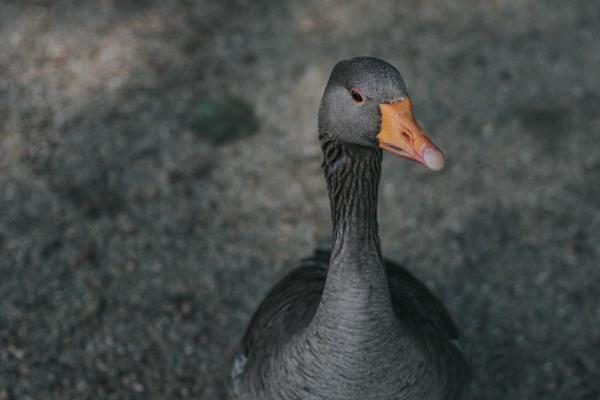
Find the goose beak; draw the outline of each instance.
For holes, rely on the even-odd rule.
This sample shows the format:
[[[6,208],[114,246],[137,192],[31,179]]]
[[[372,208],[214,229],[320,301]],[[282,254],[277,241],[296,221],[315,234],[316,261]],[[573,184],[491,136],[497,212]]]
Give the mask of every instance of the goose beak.
[[[381,116],[381,128],[377,136],[379,147],[395,155],[424,164],[431,170],[438,171],[442,169],[444,165],[444,156],[437,146],[430,140],[420,127],[414,117],[410,98],[406,97],[398,102],[386,104],[380,104]]]

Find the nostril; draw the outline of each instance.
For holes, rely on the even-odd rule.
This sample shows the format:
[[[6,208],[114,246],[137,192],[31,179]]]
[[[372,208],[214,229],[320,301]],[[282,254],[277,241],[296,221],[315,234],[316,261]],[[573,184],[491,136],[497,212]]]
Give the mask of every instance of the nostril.
[[[408,142],[410,142],[410,136],[409,134],[405,132],[401,132],[401,136]]]

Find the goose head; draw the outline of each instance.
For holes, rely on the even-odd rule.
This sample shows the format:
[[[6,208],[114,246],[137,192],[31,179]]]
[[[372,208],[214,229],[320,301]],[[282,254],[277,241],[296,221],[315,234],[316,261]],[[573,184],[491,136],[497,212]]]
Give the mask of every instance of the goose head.
[[[397,156],[421,163],[433,170],[441,170],[444,165],[444,158],[442,153],[423,131],[414,117],[411,102],[401,75],[395,67],[380,59],[368,57],[359,57],[338,62],[332,72],[322,98],[319,113],[319,130],[321,141],[334,141],[385,150]]]

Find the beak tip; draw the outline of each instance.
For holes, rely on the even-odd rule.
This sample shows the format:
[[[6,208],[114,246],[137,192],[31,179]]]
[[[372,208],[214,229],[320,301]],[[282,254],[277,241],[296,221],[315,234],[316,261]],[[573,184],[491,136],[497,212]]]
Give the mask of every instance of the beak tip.
[[[439,171],[443,169],[445,162],[443,155],[439,150],[433,147],[427,147],[423,152],[423,156],[424,164],[430,169],[434,171]]]

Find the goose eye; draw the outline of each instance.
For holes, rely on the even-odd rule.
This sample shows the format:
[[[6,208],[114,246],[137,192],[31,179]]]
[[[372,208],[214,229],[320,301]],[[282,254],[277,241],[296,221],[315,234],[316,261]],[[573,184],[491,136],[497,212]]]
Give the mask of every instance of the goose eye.
[[[351,95],[354,101],[358,103],[362,103],[364,101],[362,96],[360,92],[358,90],[354,89],[351,90]]]

